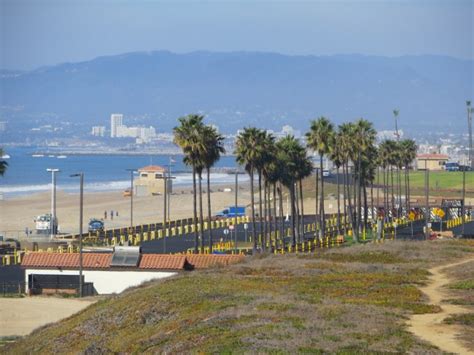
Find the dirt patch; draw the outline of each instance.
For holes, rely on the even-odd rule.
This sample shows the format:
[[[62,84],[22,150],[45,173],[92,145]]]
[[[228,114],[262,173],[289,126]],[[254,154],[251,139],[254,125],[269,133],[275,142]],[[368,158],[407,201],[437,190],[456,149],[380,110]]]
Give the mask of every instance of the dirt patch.
[[[38,327],[64,319],[80,311],[96,301],[91,299],[86,300],[70,299],[65,299],[53,297],[26,297],[24,298],[0,298],[0,337],[23,336],[28,334]]]
[[[430,279],[428,285],[421,288],[422,292],[426,294],[430,303],[441,307],[441,312],[433,314],[416,314],[411,317],[408,323],[411,331],[420,338],[431,343],[446,352],[464,354],[470,353],[470,350],[460,342],[458,338],[462,333],[459,326],[446,324],[444,319],[457,315],[465,314],[469,313],[469,309],[460,305],[448,304],[442,304],[442,300],[444,299],[446,294],[444,288],[447,285],[452,281],[444,271],[445,269],[455,267],[470,262],[474,262],[474,257],[468,259],[447,265],[435,267],[429,270],[432,275],[428,278]]]

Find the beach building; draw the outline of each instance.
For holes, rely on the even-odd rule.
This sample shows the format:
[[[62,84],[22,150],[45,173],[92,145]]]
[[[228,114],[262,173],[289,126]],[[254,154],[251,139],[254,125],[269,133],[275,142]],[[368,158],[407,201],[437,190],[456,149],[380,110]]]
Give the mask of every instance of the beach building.
[[[164,194],[165,182],[164,176],[169,172],[166,168],[160,166],[154,165],[149,165],[151,166],[146,166],[138,170],[139,174],[138,178],[134,182],[134,191],[136,196],[144,196],[156,194]],[[167,192],[172,194],[172,180],[167,180]]]
[[[83,295],[90,295],[119,293],[130,287],[137,286],[147,281],[167,278],[188,271],[207,268],[218,265],[223,266],[242,261],[244,257],[243,255],[182,255],[160,254],[142,254],[139,247],[115,247],[113,252],[99,253],[83,252]],[[26,292],[30,294],[40,294],[63,293],[76,294],[79,286],[79,253],[63,253],[33,252],[24,256],[21,266],[25,271]]]
[[[427,169],[436,171],[437,170],[443,170],[445,165],[449,158],[449,156],[444,154],[419,154],[416,158],[416,166],[418,170],[427,170]]]

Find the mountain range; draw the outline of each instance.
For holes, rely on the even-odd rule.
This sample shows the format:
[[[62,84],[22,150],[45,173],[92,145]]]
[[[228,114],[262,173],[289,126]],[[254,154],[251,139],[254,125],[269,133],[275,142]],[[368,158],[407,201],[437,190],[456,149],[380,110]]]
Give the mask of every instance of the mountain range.
[[[110,114],[118,112],[142,124],[152,124],[160,131],[170,131],[176,124],[176,118],[187,113],[196,112],[206,114],[208,122],[215,123],[226,133],[247,125],[252,125],[278,130],[286,123],[304,131],[309,125],[308,120],[323,115],[338,123],[363,117],[374,122],[378,129],[393,128],[392,109],[400,108],[400,127],[406,131],[413,129],[445,129],[462,131],[466,125],[465,100],[474,98],[474,61],[431,55],[392,57],[353,55],[311,56],[293,56],[274,53],[248,52],[195,52],[180,54],[163,51],[153,51],[101,57],[88,61],[55,65],[28,71],[0,70],[0,118],[26,125],[39,120],[56,119],[94,125],[108,125]]]

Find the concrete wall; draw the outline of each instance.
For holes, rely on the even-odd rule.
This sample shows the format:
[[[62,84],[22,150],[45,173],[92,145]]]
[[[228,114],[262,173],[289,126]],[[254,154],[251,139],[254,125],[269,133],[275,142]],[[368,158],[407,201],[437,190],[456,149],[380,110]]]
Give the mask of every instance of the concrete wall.
[[[95,270],[84,270],[83,273],[85,282],[92,282],[96,291],[100,294],[122,293],[126,289],[133,286],[137,286],[147,281],[165,278],[178,274],[175,272],[149,271],[117,271]],[[27,290],[29,289],[28,280],[30,274],[55,275],[79,275],[79,270],[40,269],[25,269],[25,281],[27,285]]]

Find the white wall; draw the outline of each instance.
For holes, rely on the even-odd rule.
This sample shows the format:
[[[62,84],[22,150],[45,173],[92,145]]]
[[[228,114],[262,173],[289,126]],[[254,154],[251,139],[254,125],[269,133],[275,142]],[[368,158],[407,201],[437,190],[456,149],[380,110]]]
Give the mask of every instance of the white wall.
[[[176,272],[146,271],[117,271],[95,270],[83,270],[84,282],[92,282],[95,289],[99,294],[103,294],[120,293],[126,289],[133,286],[137,286],[147,281],[165,278],[178,274]],[[27,285],[27,289],[29,289],[28,280],[30,274],[57,275],[79,275],[79,270],[40,269],[25,269],[25,281]]]

